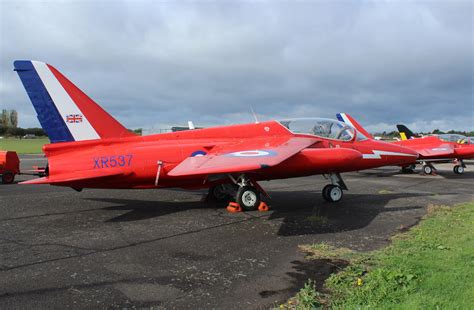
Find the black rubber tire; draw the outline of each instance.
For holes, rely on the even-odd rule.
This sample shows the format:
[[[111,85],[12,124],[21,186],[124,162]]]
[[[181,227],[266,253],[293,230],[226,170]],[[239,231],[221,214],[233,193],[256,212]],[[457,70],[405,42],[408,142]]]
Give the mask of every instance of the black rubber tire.
[[[5,172],[2,176],[2,183],[5,184],[12,184],[14,182],[15,176],[13,173],[9,172]]]
[[[423,166],[423,173],[425,173],[427,175],[431,175],[433,172],[433,170],[431,166],[427,165]]]
[[[464,167],[460,166],[461,165],[458,165],[454,166],[453,170],[455,174],[459,174],[460,175],[464,173]]]
[[[322,192],[323,199],[329,202],[331,202],[328,192],[333,185],[331,184],[326,185],[323,189]]]
[[[261,202],[260,193],[255,187],[251,186],[243,186],[245,187],[240,187],[237,192],[236,197],[237,202],[244,211],[251,211],[256,210],[259,206]]]
[[[343,197],[343,191],[341,187],[336,185],[330,185],[326,192],[327,196],[329,202],[334,203],[339,202]]]
[[[230,197],[227,193],[223,192],[222,191],[222,185],[216,185],[218,186],[211,187],[209,190],[209,197],[213,200],[217,202],[225,202],[229,200],[230,198]]]

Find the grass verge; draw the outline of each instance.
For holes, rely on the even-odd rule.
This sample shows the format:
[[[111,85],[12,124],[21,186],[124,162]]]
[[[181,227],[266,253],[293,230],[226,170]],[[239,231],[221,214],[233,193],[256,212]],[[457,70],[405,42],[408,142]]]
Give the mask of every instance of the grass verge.
[[[384,249],[368,253],[358,253],[345,249],[337,249],[325,244],[320,244],[302,247],[308,254],[308,259],[344,259],[350,262],[349,266],[325,280],[323,292],[317,292],[313,281],[309,280],[297,295],[279,308],[306,309],[326,308],[337,309],[474,309],[474,202],[453,207],[433,206],[428,207],[428,213],[420,223],[409,231],[395,236],[391,245]]]
[[[45,138],[31,139],[12,139],[0,139],[0,150],[16,151],[19,154],[38,154],[42,152],[42,145],[50,143],[49,139]]]

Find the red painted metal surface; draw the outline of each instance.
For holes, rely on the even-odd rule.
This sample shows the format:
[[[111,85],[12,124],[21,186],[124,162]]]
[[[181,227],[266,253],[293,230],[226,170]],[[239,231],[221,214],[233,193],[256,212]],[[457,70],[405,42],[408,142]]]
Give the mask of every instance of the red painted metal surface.
[[[17,153],[12,151],[0,151],[0,175],[1,175],[8,172],[15,174],[19,174],[20,172],[20,162]]]
[[[432,161],[438,159],[442,160],[451,159],[461,159],[461,160],[474,158],[474,144],[462,144],[454,142],[447,142],[442,140],[435,136],[428,136],[421,138],[416,138],[395,142],[395,144],[409,148],[419,153],[419,160],[428,160]]]
[[[247,124],[160,134],[142,137],[132,137],[61,143],[45,145],[43,149],[48,159],[49,167],[49,177],[23,182],[27,184],[50,184],[83,188],[159,188],[166,187],[203,188],[230,181],[226,174],[248,173],[254,180],[264,180],[302,176],[334,172],[335,173],[360,170],[389,165],[403,165],[413,163],[416,159],[416,153],[402,146],[372,140],[343,142],[304,134],[293,134],[275,120],[256,124]],[[158,161],[163,163],[159,179],[159,184],[155,186],[158,169]],[[211,158],[204,170],[199,171],[199,165]],[[196,152],[207,155],[200,157],[192,157]]]

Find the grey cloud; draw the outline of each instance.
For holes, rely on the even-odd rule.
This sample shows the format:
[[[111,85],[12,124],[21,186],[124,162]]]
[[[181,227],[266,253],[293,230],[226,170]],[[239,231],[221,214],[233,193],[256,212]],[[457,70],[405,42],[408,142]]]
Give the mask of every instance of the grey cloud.
[[[184,124],[190,119],[203,126],[251,121],[250,105],[264,118],[274,118],[312,116],[333,117],[335,113],[343,111],[350,113],[373,130],[383,130],[400,122],[405,122],[426,131],[434,129],[428,126],[441,125],[449,129],[474,130],[473,86],[473,46],[472,3],[466,0],[447,3],[428,1],[359,1],[281,2],[194,2],[162,3],[143,1],[110,2],[106,1],[45,2],[3,1],[1,5],[1,67],[0,94],[1,106],[18,108],[23,126],[37,126],[32,108],[17,77],[11,70],[13,60],[18,58],[43,60],[55,66],[128,127],[156,127],[174,124]]]

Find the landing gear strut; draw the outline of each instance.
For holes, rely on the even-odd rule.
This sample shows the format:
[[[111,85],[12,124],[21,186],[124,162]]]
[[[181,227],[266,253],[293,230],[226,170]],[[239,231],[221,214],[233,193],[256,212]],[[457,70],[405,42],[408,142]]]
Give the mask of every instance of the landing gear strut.
[[[342,199],[343,195],[343,190],[347,190],[348,189],[339,173],[333,173],[329,175],[329,179],[330,179],[332,184],[329,184],[324,187],[322,191],[322,195],[325,200],[329,202],[334,202],[332,203],[338,202]]]

